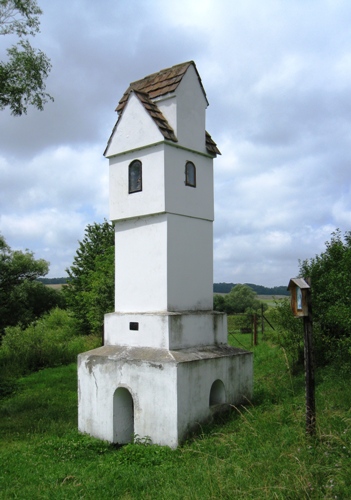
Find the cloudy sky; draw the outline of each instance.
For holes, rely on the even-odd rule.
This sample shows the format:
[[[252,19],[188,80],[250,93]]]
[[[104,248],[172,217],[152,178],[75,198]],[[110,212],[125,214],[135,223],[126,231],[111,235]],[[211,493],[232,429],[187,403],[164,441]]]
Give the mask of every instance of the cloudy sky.
[[[49,277],[62,277],[72,260],[87,224],[108,218],[108,162],[102,155],[116,118],[115,107],[130,82],[167,67],[193,59],[202,78],[210,105],[207,111],[207,127],[222,153],[215,163],[214,282],[248,282],[270,286],[287,284],[290,278],[298,275],[298,261],[320,254],[335,228],[351,230],[351,2],[347,0],[160,0],[38,0],[42,9],[41,32],[32,42],[51,58],[52,67],[46,90],[56,99],[41,112],[31,108],[26,116],[13,117],[8,110],[0,111],[0,232],[13,249],[28,249],[51,263]],[[2,37],[0,49],[2,57],[9,39]]]

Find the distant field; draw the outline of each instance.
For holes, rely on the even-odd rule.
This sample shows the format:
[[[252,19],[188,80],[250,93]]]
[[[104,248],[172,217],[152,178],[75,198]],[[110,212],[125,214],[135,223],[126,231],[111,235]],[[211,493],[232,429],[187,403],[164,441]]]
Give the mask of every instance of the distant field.
[[[44,285],[46,286],[54,289],[59,290],[65,285],[63,284],[46,284],[48,285]]]
[[[257,295],[257,298],[262,301],[271,301],[275,299],[279,300],[280,299],[289,298],[289,296],[287,295]],[[214,292],[214,295],[224,295],[222,296],[229,295],[226,293],[220,293]]]
[[[267,300],[271,300],[278,299],[276,300],[282,299],[289,298],[289,296],[283,295],[257,295],[257,297],[258,299],[263,301]]]

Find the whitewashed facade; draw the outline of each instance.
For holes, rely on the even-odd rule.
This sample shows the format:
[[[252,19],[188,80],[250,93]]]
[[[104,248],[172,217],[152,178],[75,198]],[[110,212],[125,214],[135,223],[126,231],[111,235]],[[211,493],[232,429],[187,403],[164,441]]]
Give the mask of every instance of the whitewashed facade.
[[[110,217],[115,226],[116,269],[115,312],[105,315],[105,342],[103,347],[80,355],[78,371],[79,385],[79,430],[111,442],[125,443],[132,441],[134,435],[151,438],[154,443],[176,447],[197,424],[207,420],[218,410],[252,396],[252,353],[227,346],[227,323],[225,314],[213,312],[213,159],[219,151],[205,129],[205,114],[208,103],[195,63],[189,62],[168,69],[131,84],[122,98],[118,107],[119,117],[108,143],[105,153],[110,165]]]

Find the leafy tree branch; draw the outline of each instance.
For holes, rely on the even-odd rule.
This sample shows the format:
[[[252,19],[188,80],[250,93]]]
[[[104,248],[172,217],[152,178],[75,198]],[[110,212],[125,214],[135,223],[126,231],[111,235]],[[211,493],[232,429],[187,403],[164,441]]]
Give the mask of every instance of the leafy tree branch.
[[[45,92],[46,86],[45,82],[51,70],[51,64],[49,58],[40,50],[33,48],[28,40],[21,37],[34,36],[39,30],[39,16],[42,12],[35,0],[0,0],[0,35],[16,35],[21,39],[16,44],[7,49],[8,60],[0,63],[0,109],[10,108],[13,115],[19,116],[27,112],[29,104],[42,111],[45,103],[53,99],[49,94]]]
[[[0,35],[15,34],[20,37],[30,35],[35,36],[35,34],[39,32],[39,28],[40,24],[39,17],[42,13],[42,11],[37,4],[35,0],[0,0]]]

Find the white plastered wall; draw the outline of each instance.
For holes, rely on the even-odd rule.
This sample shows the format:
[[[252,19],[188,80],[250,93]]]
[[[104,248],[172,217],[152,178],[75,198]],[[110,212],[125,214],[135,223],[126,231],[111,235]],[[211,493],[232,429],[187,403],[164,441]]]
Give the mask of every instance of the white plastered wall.
[[[205,96],[201,87],[195,69],[190,65],[180,84],[176,91],[177,97],[177,136],[179,143],[186,147],[193,149],[200,152],[206,153],[205,131],[206,129],[206,114],[207,102]]]
[[[109,174],[109,180],[110,220],[116,221],[134,217],[164,212],[165,210],[165,186],[164,163],[164,148],[162,143],[154,147],[142,150],[132,151],[126,154],[117,156],[110,159]],[[140,160],[142,164],[142,191],[133,193],[129,193],[128,182],[128,170],[130,163],[134,160]]]
[[[236,405],[252,397],[252,353],[228,347],[208,349],[172,351],[153,349],[137,349],[114,346],[107,346],[79,355],[78,364],[79,390],[78,394],[79,402],[78,420],[79,430],[110,442],[116,442],[114,431],[114,396],[116,389],[122,387],[128,390],[133,399],[134,412],[133,421],[134,433],[141,437],[150,437],[152,442],[174,448],[200,423],[207,421],[219,409],[210,405],[210,392],[213,382],[221,379],[225,388],[225,403]]]
[[[132,396],[134,405],[134,433],[141,437],[151,436],[153,442],[172,447],[176,447],[178,443],[177,421],[176,366],[174,362],[156,362],[152,360],[147,360],[147,351],[144,359],[128,359],[128,354],[121,349],[115,348],[112,352],[105,348],[101,348],[78,355],[78,376],[79,380],[78,397],[78,426],[79,430],[103,440],[114,442],[113,402],[116,389],[120,387],[126,388]]]
[[[212,223],[209,221],[170,214],[160,214],[147,217],[124,220],[115,225],[115,270],[116,276],[115,299],[115,311],[120,312],[146,312],[169,311],[208,310],[213,308],[212,282],[213,278]]]
[[[104,332],[104,344],[137,347],[144,347],[167,349],[178,349],[212,345],[222,345],[227,343],[227,319],[225,314],[212,311],[177,313],[172,312],[134,313],[110,313],[105,315]],[[137,323],[137,328],[131,329],[131,323],[134,327]]]
[[[194,67],[191,64],[171,99],[168,95],[155,100],[157,105],[175,131],[179,144],[186,147],[206,154],[205,133],[205,126],[207,102],[201,87]]]
[[[234,356],[215,357],[199,363],[195,362],[183,363],[178,366],[177,376],[178,416],[178,432],[180,441],[191,431],[191,426],[199,422],[206,421],[211,414],[211,410],[215,412],[218,408],[210,408],[210,393],[212,385],[217,379],[223,382],[225,390],[225,400],[223,404],[232,404],[247,403],[248,399],[252,396],[253,381],[252,358],[252,353],[247,352],[243,354],[238,354]]]
[[[115,299],[115,310],[119,312],[136,312],[167,311],[167,214],[160,214],[151,216],[120,221],[115,227],[115,270],[116,276]]]
[[[167,284],[168,310],[172,311],[191,310],[213,310],[213,252],[212,248],[213,236],[212,222],[206,220],[169,214],[167,218],[168,222],[167,247]]]
[[[214,221],[213,167],[213,159],[207,156],[197,154],[191,151],[184,150],[173,145],[165,143],[156,145],[146,149],[133,151],[110,158],[109,174],[110,178],[109,184],[110,188],[110,219],[114,221],[140,216],[164,212],[165,211],[181,215],[185,215]],[[128,168],[130,163],[138,158],[142,163],[142,191],[134,193],[128,193]],[[185,166],[187,161],[192,161],[196,168],[196,188],[185,185]]]
[[[154,121],[134,93],[131,93],[123,111],[122,115],[112,136],[105,155],[109,157],[131,150],[144,147],[164,139],[162,135]]]
[[[214,217],[213,171],[213,159],[196,153],[191,151],[184,150],[167,144],[165,147],[165,189],[166,211],[172,213],[194,217],[213,221]],[[196,169],[196,188],[185,185],[185,166],[187,161],[193,162]]]

